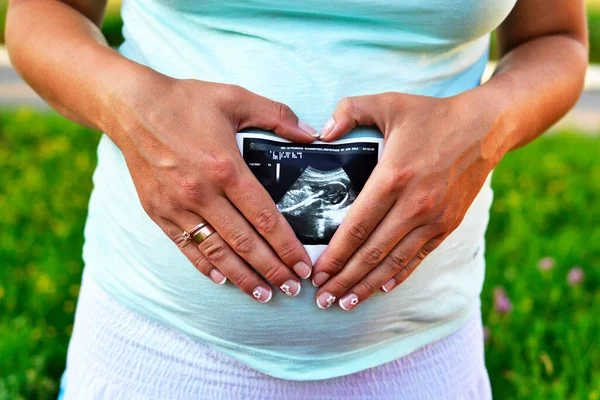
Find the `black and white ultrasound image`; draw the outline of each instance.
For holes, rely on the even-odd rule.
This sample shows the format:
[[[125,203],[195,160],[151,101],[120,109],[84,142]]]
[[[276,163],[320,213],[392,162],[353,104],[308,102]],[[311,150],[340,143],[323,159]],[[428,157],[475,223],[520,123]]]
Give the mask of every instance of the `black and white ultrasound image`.
[[[330,240],[365,184],[377,163],[379,148],[379,143],[361,142],[345,144],[308,144],[286,143],[260,138],[243,138],[243,156],[250,169],[271,195],[278,208],[288,221],[301,242],[306,245],[328,244]]]

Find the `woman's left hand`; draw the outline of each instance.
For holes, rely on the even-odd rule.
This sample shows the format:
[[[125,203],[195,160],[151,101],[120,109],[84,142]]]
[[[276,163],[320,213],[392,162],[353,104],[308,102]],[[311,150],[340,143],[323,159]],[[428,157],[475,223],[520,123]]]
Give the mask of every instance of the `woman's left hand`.
[[[380,289],[388,292],[407,279],[415,269],[459,224],[490,173],[500,159],[502,152],[494,139],[494,132],[500,130],[502,121],[492,102],[483,102],[466,92],[453,97],[438,98],[396,93],[389,93],[345,98],[337,105],[333,118],[323,127],[321,140],[330,141],[340,138],[358,125],[376,125],[384,135],[385,145],[381,159],[324,252],[316,262],[313,272],[313,284],[320,287],[315,296],[320,308],[328,308],[336,299],[340,299],[340,307],[348,311]]]

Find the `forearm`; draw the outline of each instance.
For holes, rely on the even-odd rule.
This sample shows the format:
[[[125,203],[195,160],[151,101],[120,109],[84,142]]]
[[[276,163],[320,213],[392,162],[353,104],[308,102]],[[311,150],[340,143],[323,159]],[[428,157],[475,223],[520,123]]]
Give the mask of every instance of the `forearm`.
[[[548,35],[525,42],[504,55],[499,62],[493,76],[489,81],[465,94],[474,105],[491,109],[496,117],[493,129],[489,131],[483,143],[489,153],[495,153],[498,161],[507,152],[527,144],[540,135],[556,122],[574,105],[582,91],[587,63],[587,43],[568,35]]]
[[[31,0],[11,2],[7,16],[6,41],[12,64],[33,89],[54,108],[69,119],[86,126],[103,131],[115,124],[115,105],[120,103],[116,99],[132,87],[132,83],[142,75],[150,73],[149,69],[126,59],[108,46],[99,28],[101,17],[94,22],[75,9],[64,3],[55,1]]]

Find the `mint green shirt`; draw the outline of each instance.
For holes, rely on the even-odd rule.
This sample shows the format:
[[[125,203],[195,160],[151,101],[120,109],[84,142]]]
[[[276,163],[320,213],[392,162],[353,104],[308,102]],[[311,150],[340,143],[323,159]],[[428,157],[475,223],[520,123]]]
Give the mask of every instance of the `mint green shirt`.
[[[290,298],[276,290],[271,301],[261,305],[230,283],[220,287],[199,273],[142,209],[121,151],[103,134],[98,150],[98,163],[85,231],[84,262],[93,279],[120,303],[270,375],[291,380],[316,380],[349,374],[399,358],[460,328],[479,307],[479,299],[484,277],[484,238],[492,197],[489,177],[458,228],[427,258],[406,282],[388,294],[377,293],[350,313],[335,306],[325,311],[317,308],[314,298],[317,289],[304,280],[300,295]],[[302,120],[321,128],[342,97],[393,91],[442,97],[453,95],[477,86],[488,58],[489,35],[506,17],[517,0],[419,0],[397,1],[373,0],[215,1],[167,0],[125,1],[122,8],[125,42],[118,50],[126,57],[174,77],[236,84],[290,106]],[[354,136],[369,135],[366,131],[355,131]]]

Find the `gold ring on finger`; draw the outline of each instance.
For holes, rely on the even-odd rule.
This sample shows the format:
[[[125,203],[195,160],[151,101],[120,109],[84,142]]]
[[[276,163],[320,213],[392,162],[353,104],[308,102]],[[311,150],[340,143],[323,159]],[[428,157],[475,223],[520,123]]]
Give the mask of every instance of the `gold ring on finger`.
[[[205,222],[198,225],[192,229],[189,233],[189,235],[196,244],[200,244],[202,242],[212,234],[216,231],[209,223]]]
[[[182,236],[182,240],[185,242],[191,239],[192,238],[192,234],[191,233],[201,228],[207,224],[207,222],[203,220],[203,222],[199,224],[194,227],[189,231],[183,231]]]

